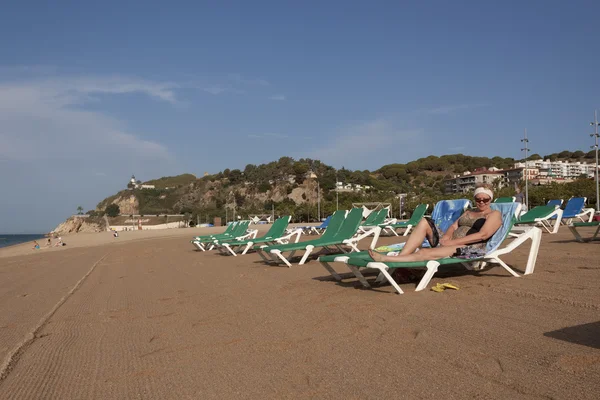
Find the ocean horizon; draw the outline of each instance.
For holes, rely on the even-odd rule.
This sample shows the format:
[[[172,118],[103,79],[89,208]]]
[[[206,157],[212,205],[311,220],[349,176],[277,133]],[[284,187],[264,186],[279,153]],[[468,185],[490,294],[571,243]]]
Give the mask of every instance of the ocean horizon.
[[[41,233],[39,234],[0,234],[0,248],[2,248],[23,243],[32,242],[35,240],[44,239],[46,235]],[[41,242],[40,245],[44,245]]]

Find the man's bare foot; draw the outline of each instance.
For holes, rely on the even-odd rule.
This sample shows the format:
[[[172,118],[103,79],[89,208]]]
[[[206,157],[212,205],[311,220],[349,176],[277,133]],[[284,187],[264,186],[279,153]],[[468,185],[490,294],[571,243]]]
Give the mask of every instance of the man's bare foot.
[[[369,254],[371,258],[375,261],[382,261],[383,259],[383,255],[371,249],[369,249]]]

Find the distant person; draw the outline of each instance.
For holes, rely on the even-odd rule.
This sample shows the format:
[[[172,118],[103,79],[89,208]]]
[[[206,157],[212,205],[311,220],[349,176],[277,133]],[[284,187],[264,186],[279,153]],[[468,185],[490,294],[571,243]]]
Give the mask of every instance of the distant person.
[[[46,247],[51,247],[51,240],[50,236],[47,240],[46,245]]]
[[[37,241],[33,241],[33,249],[40,249],[40,246]]]
[[[113,232],[113,236],[116,238],[120,237],[119,236],[117,231],[116,230]]]
[[[63,245],[62,238],[63,237],[59,236],[57,241],[54,246],[54,247],[58,247]]]
[[[522,210],[526,210],[527,208],[527,204],[525,204],[525,197],[520,188],[516,186],[515,191],[515,202],[522,204]]]

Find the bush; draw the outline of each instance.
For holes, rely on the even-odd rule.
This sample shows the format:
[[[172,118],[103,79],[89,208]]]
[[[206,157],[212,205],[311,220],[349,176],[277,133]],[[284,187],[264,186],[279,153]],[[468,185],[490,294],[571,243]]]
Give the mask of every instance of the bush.
[[[116,204],[113,203],[106,207],[105,212],[108,217],[115,217],[119,215],[120,213],[120,207]]]
[[[259,184],[258,188],[258,192],[261,193],[265,193],[271,189],[271,185],[267,182],[262,182],[264,183]]]
[[[105,213],[101,211],[92,210],[88,211],[85,213],[91,217],[102,217],[104,214]]]

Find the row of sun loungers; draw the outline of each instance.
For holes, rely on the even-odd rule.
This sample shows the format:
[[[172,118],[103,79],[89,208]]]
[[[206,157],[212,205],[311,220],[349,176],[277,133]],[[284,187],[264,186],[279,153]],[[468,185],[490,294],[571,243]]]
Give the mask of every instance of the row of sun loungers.
[[[550,200],[546,206],[535,207],[521,214],[521,204],[513,202],[514,198],[498,199],[490,207],[501,212],[503,220],[502,226],[490,239],[484,256],[477,258],[456,258],[450,257],[437,260],[418,262],[386,263],[373,261],[367,252],[358,250],[358,242],[372,236],[369,248],[375,248],[380,234],[387,233],[398,236],[398,230],[403,231],[404,237],[422,219],[428,208],[427,204],[418,205],[409,220],[398,222],[387,219],[388,209],[373,212],[363,221],[361,207],[348,211],[338,210],[319,226],[288,228],[290,217],[286,216],[276,220],[265,235],[257,238],[257,231],[248,228],[250,221],[240,221],[230,224],[223,234],[199,236],[191,241],[197,249],[203,251],[216,249],[222,253],[235,256],[247,254],[251,250],[255,250],[264,261],[292,267],[293,258],[297,252],[303,252],[298,265],[303,265],[316,250],[326,250],[335,254],[319,256],[318,261],[336,280],[342,280],[341,276],[331,265],[345,265],[364,287],[371,287],[364,275],[365,269],[378,272],[377,281],[388,281],[400,295],[404,293],[389,272],[401,268],[425,268],[425,274],[416,287],[416,291],[424,290],[440,267],[453,264],[461,264],[468,269],[477,270],[491,264],[498,264],[513,276],[518,277],[517,273],[500,258],[531,239],[531,245],[524,271],[525,275],[533,273],[542,235],[542,228],[551,234],[557,232],[561,224],[567,224],[577,241],[584,241],[576,228],[598,226],[591,240],[597,237],[600,231],[600,221],[592,221],[594,210],[584,208],[586,198],[571,198],[562,210],[563,200]],[[447,230],[471,204],[468,199],[438,201],[433,210],[432,218],[442,231]],[[316,228],[320,236],[312,240],[298,242],[305,229]],[[400,250],[403,243],[376,249],[383,252]],[[514,239],[503,246],[505,240],[510,237]]]

